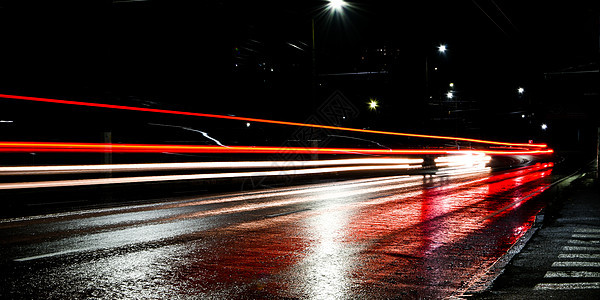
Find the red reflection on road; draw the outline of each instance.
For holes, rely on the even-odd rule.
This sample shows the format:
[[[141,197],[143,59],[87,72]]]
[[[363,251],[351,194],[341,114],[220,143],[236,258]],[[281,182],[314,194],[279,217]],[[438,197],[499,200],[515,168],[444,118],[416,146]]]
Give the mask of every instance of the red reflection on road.
[[[351,194],[344,189],[345,196],[338,198],[328,196],[322,201],[312,201],[310,207],[297,212],[217,230],[216,235],[225,237],[218,246],[219,251],[203,249],[188,259],[197,262],[186,267],[184,281],[190,280],[209,295],[240,295],[311,298],[327,298],[333,296],[344,298],[359,298],[374,294],[381,298],[394,296],[443,298],[463,289],[489,267],[515,243],[533,223],[534,217],[544,204],[536,196],[548,187],[552,164],[538,164],[533,166],[496,174],[492,173],[469,174],[444,178],[412,177],[396,189],[386,189],[382,185],[383,194]]]
[[[362,224],[357,229],[369,236],[378,238],[376,246],[369,250],[369,254],[377,256],[366,270],[371,272],[363,275],[368,282],[375,285],[391,281],[395,283],[380,286],[392,294],[399,291],[420,289],[419,296],[438,297],[442,293],[461,288],[462,282],[468,282],[477,271],[488,266],[507,251],[510,246],[532,225],[535,215],[541,207],[541,203],[536,203],[522,210],[516,210],[520,206],[511,204],[516,203],[525,204],[523,197],[534,199],[532,193],[539,193],[550,184],[545,179],[551,172],[551,164],[539,164],[534,166],[513,171],[458,183],[450,183],[439,186],[426,186],[418,196],[420,201],[408,202],[404,201],[392,202],[373,211],[364,211],[353,224]],[[502,213],[495,213],[502,209]]]

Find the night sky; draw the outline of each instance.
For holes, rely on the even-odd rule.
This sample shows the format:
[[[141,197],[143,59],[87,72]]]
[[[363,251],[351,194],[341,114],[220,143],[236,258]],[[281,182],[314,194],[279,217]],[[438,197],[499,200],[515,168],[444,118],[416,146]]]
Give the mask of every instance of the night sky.
[[[507,105],[520,99],[515,95],[518,87],[526,87],[529,102],[542,107],[548,102],[544,73],[597,68],[599,27],[598,4],[594,1],[510,1],[494,0],[458,1],[352,1],[343,15],[330,16],[322,11],[326,1],[193,1],[148,1],[0,1],[0,27],[2,31],[0,93],[135,105],[149,105],[186,110],[303,121],[333,91],[340,90],[360,109],[365,117],[373,118],[363,105],[370,97],[378,98],[382,105],[377,117],[383,121],[357,123],[396,129],[417,129],[425,123],[412,121],[429,117],[425,103],[425,60],[432,67],[440,67],[440,75],[431,74],[429,85],[442,99],[448,82],[455,82],[458,99],[469,101],[484,113],[500,109],[508,113],[522,110],[524,105]],[[327,76],[322,75],[352,72],[372,72],[384,70],[387,75],[373,79]],[[317,88],[313,90],[311,38],[311,19],[315,24]],[[385,49],[390,57],[376,60],[376,49]],[[449,50],[442,56],[436,51],[439,44],[446,44]],[[392,123],[403,117],[410,121]]]

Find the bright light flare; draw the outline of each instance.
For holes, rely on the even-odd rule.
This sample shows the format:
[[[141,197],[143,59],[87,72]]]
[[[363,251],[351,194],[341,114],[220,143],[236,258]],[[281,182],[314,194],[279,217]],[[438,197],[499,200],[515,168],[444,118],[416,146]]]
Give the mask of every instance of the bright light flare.
[[[341,12],[348,4],[346,1],[340,0],[329,0],[327,6],[327,8],[331,11],[337,12]]]
[[[443,45],[438,46],[438,51],[441,53],[445,53],[447,50],[447,46],[445,44],[441,44]]]
[[[490,169],[487,165],[491,160],[490,156],[483,153],[472,152],[474,153],[466,153],[462,155],[443,156],[435,159],[436,166],[441,169],[436,173],[439,175],[453,175],[489,171]]]
[[[376,110],[379,105],[377,101],[375,99],[371,99],[369,103],[368,103],[370,111],[371,110]]]
[[[439,157],[435,159],[436,166],[442,166],[446,167],[453,166],[451,167],[460,166],[473,166],[484,165],[490,162],[491,158],[490,156],[483,153],[474,152],[470,153],[466,153],[462,155],[445,156]]]

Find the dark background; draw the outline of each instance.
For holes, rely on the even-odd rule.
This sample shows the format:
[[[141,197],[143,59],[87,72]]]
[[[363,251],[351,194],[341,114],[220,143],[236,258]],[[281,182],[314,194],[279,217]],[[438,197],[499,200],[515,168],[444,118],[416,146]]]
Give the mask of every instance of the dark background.
[[[335,125],[436,134],[446,134],[493,139],[526,141],[531,139],[547,141],[561,147],[586,147],[593,142],[598,121],[598,98],[599,11],[597,1],[352,1],[343,14],[329,15],[323,11],[324,1],[22,1],[0,1],[0,93],[236,115],[303,122],[316,114],[320,104],[335,91],[340,91],[359,112],[357,117]],[[117,130],[142,116],[115,114],[61,106],[8,103],[4,99],[0,119],[18,119],[23,121],[4,126],[4,137],[31,139],[48,135],[43,131],[33,134],[40,125],[23,125],[39,119],[63,132],[73,131],[68,140],[85,139],[88,131]],[[311,22],[315,20],[315,68],[312,62]],[[449,82],[455,83],[453,100],[445,98]],[[379,106],[375,111],[367,109],[368,99],[377,99]],[[441,44],[446,44],[449,50],[441,56],[436,49]],[[380,72],[372,75],[347,75],[359,72]],[[523,96],[517,93],[518,86],[525,89]],[[541,124],[548,124],[548,130],[541,130]]]

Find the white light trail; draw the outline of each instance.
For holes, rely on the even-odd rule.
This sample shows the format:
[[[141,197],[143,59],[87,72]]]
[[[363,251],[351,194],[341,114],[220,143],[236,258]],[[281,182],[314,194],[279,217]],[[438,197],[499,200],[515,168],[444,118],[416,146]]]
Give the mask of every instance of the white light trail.
[[[151,125],[167,127],[179,128],[181,129],[199,133],[203,135],[206,138],[214,142],[218,145],[224,147],[228,147],[224,145],[220,142],[220,141],[208,135],[206,132],[192,128],[187,127],[183,126],[171,125],[166,124],[148,123]]]
[[[354,165],[396,165],[397,168],[413,168],[420,167],[423,161],[422,159],[382,158],[365,158],[363,159],[349,159],[327,160],[303,161],[228,161],[206,162],[168,163],[121,164],[81,165],[32,166],[24,166],[0,167],[0,176],[5,175],[43,175],[84,173],[109,172],[135,172],[197,170],[228,169],[273,168],[315,167]]]
[[[268,171],[246,172],[217,173],[199,174],[177,175],[147,176],[112,178],[79,179],[71,180],[44,181],[32,182],[0,183],[0,190],[40,188],[63,187],[85,186],[92,185],[102,185],[132,183],[163,182],[171,181],[190,180],[218,179],[252,177],[275,176],[304,175],[356,171],[391,170],[407,169],[413,167],[407,164],[401,165],[377,165],[355,166],[336,167],[316,168]]]

